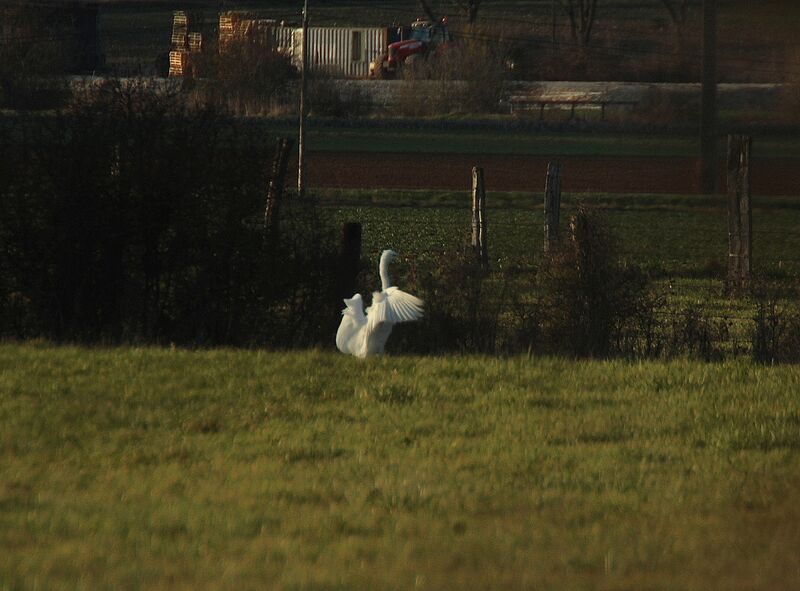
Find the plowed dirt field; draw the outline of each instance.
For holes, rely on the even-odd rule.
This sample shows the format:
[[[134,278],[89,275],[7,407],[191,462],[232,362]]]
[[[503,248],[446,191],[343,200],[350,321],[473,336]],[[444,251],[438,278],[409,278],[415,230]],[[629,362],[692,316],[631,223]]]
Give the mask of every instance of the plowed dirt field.
[[[700,192],[698,159],[682,157],[611,157],[571,156],[548,158],[539,156],[495,155],[431,154],[422,153],[312,152],[309,156],[309,183],[312,188],[358,188],[468,190],[471,185],[471,166],[483,166],[488,190],[509,191],[543,191],[547,162],[553,158],[562,163],[562,189],[567,192],[654,193],[691,194]],[[800,195],[800,158],[754,158],[751,162],[751,185],[755,195]],[[725,190],[724,167],[720,164],[719,188]]]

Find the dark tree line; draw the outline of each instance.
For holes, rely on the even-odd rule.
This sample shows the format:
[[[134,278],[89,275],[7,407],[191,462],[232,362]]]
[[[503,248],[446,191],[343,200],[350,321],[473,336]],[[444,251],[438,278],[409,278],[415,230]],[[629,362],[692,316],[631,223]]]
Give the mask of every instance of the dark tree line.
[[[285,208],[285,241],[267,251],[262,224],[265,190],[274,141],[259,131],[233,122],[212,107],[192,106],[182,97],[113,82],[93,90],[56,115],[33,115],[5,121],[0,147],[0,335],[22,338],[40,336],[61,341],[172,342],[191,344],[315,344],[320,337],[322,324],[336,322],[336,299],[328,290],[335,278],[335,247],[330,230],[312,208]]]

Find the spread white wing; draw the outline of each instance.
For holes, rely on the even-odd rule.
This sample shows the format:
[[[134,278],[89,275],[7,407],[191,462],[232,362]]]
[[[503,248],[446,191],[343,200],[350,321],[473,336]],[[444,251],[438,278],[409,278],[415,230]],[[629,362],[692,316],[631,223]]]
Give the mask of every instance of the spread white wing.
[[[422,318],[424,302],[415,296],[401,290],[397,287],[390,287],[384,291],[374,293],[372,304],[367,310],[367,321],[368,329],[382,323],[396,324],[396,323],[412,321]]]
[[[362,347],[356,355],[360,356],[377,355],[382,354],[386,343],[394,325],[401,322],[417,320],[423,316],[423,304],[422,300],[395,287],[390,287],[384,291],[373,293],[372,305],[366,311],[367,315],[364,330],[364,339],[361,344]]]

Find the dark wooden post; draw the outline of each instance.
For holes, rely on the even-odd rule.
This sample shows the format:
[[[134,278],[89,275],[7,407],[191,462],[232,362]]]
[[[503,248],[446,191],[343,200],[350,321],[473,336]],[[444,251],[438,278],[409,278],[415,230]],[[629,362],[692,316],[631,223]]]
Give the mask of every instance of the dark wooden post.
[[[749,164],[752,139],[748,136],[743,136],[741,145],[739,163],[740,202],[741,238],[742,252],[740,269],[743,283],[749,284],[751,272],[752,228],[751,191],[750,185]]]
[[[279,210],[285,184],[285,177],[287,169],[289,156],[293,142],[292,138],[284,137],[278,139],[268,186],[264,220],[265,224],[265,233],[273,233],[277,228],[279,216]]]
[[[472,238],[471,243],[476,256],[481,265],[485,267],[488,266],[487,221],[485,207],[485,190],[483,169],[478,167],[473,167],[472,172]]]
[[[360,223],[354,222],[346,222],[343,226],[340,252],[339,257],[339,270],[340,268],[338,291],[341,298],[350,298],[356,291],[356,282],[360,267],[362,235],[362,227]]]
[[[561,173],[560,164],[555,161],[548,162],[544,200],[544,250],[546,254],[554,244],[558,242],[559,236],[560,205],[561,193]]]
[[[731,134],[728,138],[727,162],[728,216],[729,236],[728,279],[731,286],[736,289],[745,287],[749,280],[751,271],[752,217],[750,199],[749,163],[751,144],[751,137]]]
[[[301,200],[305,197],[306,181],[306,142],[308,107],[308,71],[310,62],[309,57],[309,33],[308,0],[305,0],[302,15],[302,35],[301,80],[299,114],[298,157],[298,172],[297,179],[298,195]]]
[[[111,176],[116,178],[120,176],[121,162],[121,155],[120,144],[117,142],[115,142],[112,147],[111,160],[110,172]]]

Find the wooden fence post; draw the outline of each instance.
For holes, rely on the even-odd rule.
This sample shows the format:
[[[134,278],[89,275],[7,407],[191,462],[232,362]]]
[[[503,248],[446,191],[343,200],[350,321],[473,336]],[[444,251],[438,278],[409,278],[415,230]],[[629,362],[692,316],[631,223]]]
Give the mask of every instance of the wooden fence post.
[[[483,169],[478,167],[472,167],[472,238],[471,243],[476,256],[482,267],[488,267],[487,221],[486,215],[485,192]]]
[[[749,281],[751,272],[752,218],[750,199],[749,163],[751,144],[751,137],[742,135],[730,135],[728,138],[727,163],[728,217],[729,239],[728,268],[728,281],[735,290],[745,287]]]
[[[558,242],[559,238],[560,205],[561,193],[561,173],[560,164],[555,161],[548,162],[544,200],[544,253],[549,252],[553,245]]]
[[[110,175],[116,179],[120,178],[121,170],[121,146],[119,142],[114,142],[112,146],[111,154],[110,169]]]
[[[751,272],[752,226],[751,194],[750,183],[749,164],[752,140],[750,136],[743,136],[740,155],[739,183],[741,232],[740,231],[742,251],[740,268],[743,282],[749,284]]]
[[[293,140],[287,137],[283,137],[278,139],[269,182],[267,192],[266,204],[264,217],[265,227],[265,233],[272,233],[277,229],[279,214],[280,202],[282,198],[289,155],[292,146]]]
[[[343,224],[342,232],[341,245],[339,256],[339,280],[338,291],[341,298],[350,298],[356,291],[356,280],[360,267],[362,236],[362,227],[360,223],[354,222],[347,222]]]

